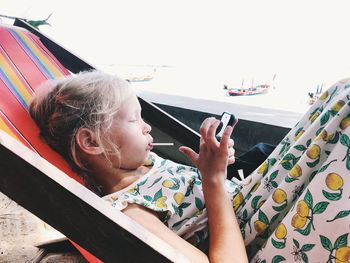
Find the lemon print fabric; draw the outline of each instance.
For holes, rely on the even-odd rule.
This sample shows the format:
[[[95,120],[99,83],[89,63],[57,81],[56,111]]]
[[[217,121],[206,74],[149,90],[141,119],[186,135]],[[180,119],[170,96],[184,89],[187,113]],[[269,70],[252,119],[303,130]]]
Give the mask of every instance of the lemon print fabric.
[[[250,184],[244,184],[234,199],[233,203],[247,250],[250,262],[350,262],[350,240],[349,236],[350,214],[350,80],[337,83],[324,92],[299,121],[282,140],[271,155],[249,176]]]
[[[202,190],[201,176],[197,169],[192,167],[183,165],[164,159],[151,152],[150,157],[146,164],[152,166],[151,170],[144,176],[133,184],[122,190],[104,197],[104,199],[112,203],[112,205],[122,210],[130,203],[136,203],[154,211],[160,212],[164,217],[164,223],[172,230],[179,235],[188,240],[193,244],[200,242],[208,237],[207,216],[205,208],[205,202]],[[233,199],[236,195],[238,187],[237,182],[227,180],[226,184],[227,192]]]
[[[309,149],[307,151],[307,156],[311,159],[315,159],[319,158],[321,151],[321,149],[319,145],[315,144],[311,145]]]
[[[325,198],[331,201],[340,200],[342,197],[343,190],[344,180],[340,175],[334,172],[331,172],[326,176],[325,183],[327,187],[328,188],[323,189],[322,192]]]
[[[280,223],[276,229],[275,232],[275,236],[276,238],[282,240],[283,238],[284,240],[287,234],[287,230],[284,224],[282,223]]]
[[[173,197],[176,203],[176,204],[181,205],[183,203],[184,199],[184,194],[180,192],[176,192],[178,193],[175,193]]]
[[[254,222],[254,227],[258,234],[261,235],[265,231],[267,227],[267,223],[264,222],[260,220],[258,220]]]
[[[335,84],[325,91],[281,141],[271,155],[250,175],[241,182],[233,181],[226,181],[227,192],[232,203],[247,250],[249,261],[262,263],[273,262],[350,262],[350,135],[350,79]],[[125,189],[106,197],[114,206],[123,209],[130,203],[136,203],[166,215],[163,222],[173,231],[193,244],[202,241],[208,237],[207,216],[202,190],[200,173],[194,168],[177,164],[152,154],[154,160],[152,169],[147,175]]]
[[[233,205],[234,210],[238,210],[237,209],[241,204],[242,203],[244,198],[243,197],[242,193],[238,193],[233,199],[232,203]]]
[[[320,100],[325,100],[328,96],[329,95],[328,91],[326,91],[320,96]]]
[[[302,169],[299,164],[296,164],[296,166],[295,164],[291,170],[290,169],[289,176],[293,178],[297,178],[301,176],[302,174]]]
[[[275,190],[272,196],[273,200],[277,203],[280,204],[286,201],[287,196],[285,191],[283,189],[279,189],[279,188]]]
[[[259,174],[262,174],[266,171],[267,167],[267,162],[263,162],[265,163],[261,164],[257,171]]]
[[[332,138],[333,136],[332,134],[328,134],[328,132],[327,131],[323,129],[315,139],[316,142],[320,140],[322,140],[326,142]]]
[[[346,116],[348,117],[343,118],[341,121],[339,126],[341,130],[343,130],[347,129],[350,125],[350,116]]]
[[[338,262],[349,262],[350,260],[350,247],[348,246],[344,247],[340,247],[336,249],[335,258],[337,263]]]

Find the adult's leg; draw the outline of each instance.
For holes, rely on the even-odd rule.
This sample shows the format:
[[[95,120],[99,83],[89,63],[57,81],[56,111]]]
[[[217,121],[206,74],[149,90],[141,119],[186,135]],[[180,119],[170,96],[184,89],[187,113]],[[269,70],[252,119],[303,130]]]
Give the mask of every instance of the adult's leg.
[[[228,179],[231,179],[233,177],[240,178],[238,172],[238,170],[242,170],[245,177],[246,177],[254,171],[259,165],[263,163],[272,152],[275,148],[277,146],[273,145],[264,143],[258,143],[250,149],[245,153],[239,157],[237,157],[235,162],[232,166],[232,170],[230,170],[228,175]]]

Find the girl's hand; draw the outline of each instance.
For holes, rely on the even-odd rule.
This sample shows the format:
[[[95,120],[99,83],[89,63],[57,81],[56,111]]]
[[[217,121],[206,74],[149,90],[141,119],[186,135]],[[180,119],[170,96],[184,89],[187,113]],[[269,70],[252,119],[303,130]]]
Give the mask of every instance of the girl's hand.
[[[234,140],[230,138],[228,144],[228,149],[229,153],[228,160],[228,165],[230,165],[234,163],[235,163],[235,149],[233,148],[234,146]]]
[[[203,122],[200,128],[200,133],[201,137],[200,144],[200,150],[198,154],[188,147],[183,146],[178,149],[185,154],[193,163],[200,171],[202,176],[203,181],[210,180],[214,180],[218,179],[222,180],[226,179],[227,167],[229,161],[233,163],[234,159],[233,140],[229,140],[233,129],[231,126],[227,126],[219,143],[215,137],[216,130],[220,123],[220,121],[214,118],[206,118]]]
[[[220,121],[213,118],[207,118],[202,124],[200,129],[201,141],[200,139],[199,155],[191,149],[183,146],[178,149],[186,155],[195,164],[200,171],[202,176],[202,180],[203,192],[208,215],[209,233],[209,254],[210,262],[231,262],[235,260],[238,262],[248,262],[245,246],[236,216],[232,207],[232,203],[226,191],[225,182],[227,170],[227,166],[229,162],[229,156],[234,155],[233,142],[230,138],[233,128],[232,126],[227,126],[221,138],[220,142],[215,138],[215,133]]]

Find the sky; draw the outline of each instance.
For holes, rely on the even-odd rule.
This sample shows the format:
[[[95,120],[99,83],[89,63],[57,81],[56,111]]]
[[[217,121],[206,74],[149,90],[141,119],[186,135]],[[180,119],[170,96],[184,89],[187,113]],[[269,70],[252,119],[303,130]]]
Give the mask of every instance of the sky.
[[[49,20],[51,26],[40,27],[42,31],[84,59],[96,66],[117,65],[163,65],[170,66],[178,72],[175,79],[170,79],[177,85],[187,87],[185,83],[190,83],[193,88],[226,84],[239,86],[244,78],[245,83],[270,81],[276,73],[276,87],[287,97],[295,93],[306,95],[308,91],[315,91],[317,85],[323,84],[327,87],[340,79],[350,76],[349,2],[345,0],[326,1],[320,0],[303,0],[286,1],[280,0],[246,1],[166,0],[91,1],[73,0],[47,1],[39,0],[0,0],[0,14],[12,15],[30,19],[42,19],[53,13]]]

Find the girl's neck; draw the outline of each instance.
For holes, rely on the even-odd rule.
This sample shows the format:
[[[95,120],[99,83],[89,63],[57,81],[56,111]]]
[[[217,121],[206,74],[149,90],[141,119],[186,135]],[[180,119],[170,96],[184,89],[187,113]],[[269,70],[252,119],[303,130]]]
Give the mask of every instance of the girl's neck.
[[[121,190],[127,187],[136,181],[144,175],[150,170],[150,166],[141,166],[134,170],[119,169],[107,172],[108,171],[100,171],[99,173],[95,173],[95,177],[98,184],[102,185],[102,190],[105,195]]]

